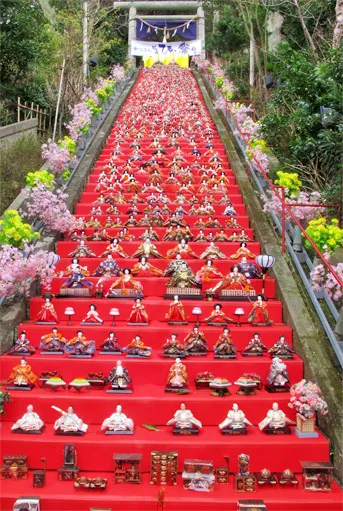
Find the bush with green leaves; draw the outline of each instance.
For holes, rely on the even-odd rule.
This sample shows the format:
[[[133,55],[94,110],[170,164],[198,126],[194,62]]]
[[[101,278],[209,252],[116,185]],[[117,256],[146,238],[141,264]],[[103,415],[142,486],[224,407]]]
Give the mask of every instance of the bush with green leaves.
[[[49,172],[46,170],[38,170],[40,171],[30,172],[28,173],[25,178],[26,182],[26,185],[31,188],[35,187],[39,184],[44,184],[50,189],[52,189],[54,184],[54,175]]]
[[[343,246],[343,229],[339,228],[337,219],[332,219],[330,224],[325,217],[321,217],[310,221],[308,227],[306,228],[306,232],[320,251],[332,253],[336,248]],[[310,248],[311,246],[308,240],[305,240],[305,247]]]
[[[23,248],[25,244],[30,242],[37,238],[38,239],[40,238],[40,234],[37,232],[33,232],[31,225],[24,223],[22,219],[17,210],[6,210],[3,217],[0,221],[0,245],[11,245],[17,248]]]
[[[286,192],[286,197],[298,197],[302,184],[298,177],[298,173],[290,173],[279,170],[275,173],[279,178],[275,180],[275,184],[279,185],[284,187]]]

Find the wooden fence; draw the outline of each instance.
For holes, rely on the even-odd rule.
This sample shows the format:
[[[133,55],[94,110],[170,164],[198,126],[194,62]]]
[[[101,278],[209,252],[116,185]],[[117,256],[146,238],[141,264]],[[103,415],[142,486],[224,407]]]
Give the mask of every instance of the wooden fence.
[[[28,104],[27,103],[21,104],[20,97],[18,97],[17,104],[17,123],[23,120],[34,119],[38,119],[37,133],[43,135],[52,132],[53,122],[53,116],[49,110],[40,108],[39,105],[34,105],[34,103]]]

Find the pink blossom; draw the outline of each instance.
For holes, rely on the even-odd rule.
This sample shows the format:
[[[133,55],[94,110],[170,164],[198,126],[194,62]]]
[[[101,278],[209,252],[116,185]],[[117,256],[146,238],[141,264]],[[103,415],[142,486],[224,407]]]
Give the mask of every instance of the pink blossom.
[[[54,192],[50,191],[43,183],[33,188],[28,187],[24,189],[24,193],[26,196],[26,202],[27,212],[22,214],[31,218],[38,217],[48,231],[58,231],[63,233],[75,230],[77,224],[76,220],[67,207],[65,200],[67,199],[68,195],[63,192],[63,189],[59,189]]]
[[[328,295],[335,301],[340,300],[343,296],[343,290],[342,288],[332,273],[328,272],[322,263],[312,269],[311,274],[311,285],[313,290],[320,290],[323,288],[327,291]],[[333,268],[337,275],[343,280],[343,263],[339,263],[335,266]]]
[[[314,416],[316,412],[320,412],[322,415],[326,415],[328,411],[327,403],[322,399],[320,387],[310,381],[308,382],[304,379],[290,387],[290,401],[288,406],[291,408],[295,408],[297,412],[303,420],[305,420]]]
[[[42,158],[48,161],[49,166],[51,170],[57,173],[63,173],[68,166],[70,162],[71,158],[70,154],[68,150],[65,146],[59,147],[56,143],[49,139],[47,144],[42,144]]]
[[[117,65],[113,65],[110,71],[110,79],[116,82],[117,83],[122,82],[125,78],[125,71],[124,67],[119,64],[115,64]]]
[[[20,250],[10,245],[4,245],[0,247],[0,265],[2,269],[0,276],[0,297],[9,298],[16,295],[28,294],[32,283],[38,277],[48,289],[55,272],[55,267],[49,267],[49,252],[42,250],[34,252],[32,247],[25,246],[24,250]]]
[[[214,103],[214,108],[217,109],[221,110],[225,110],[226,106],[226,102],[222,95]]]
[[[77,104],[72,107],[68,106],[72,116],[71,120],[66,126],[69,131],[69,135],[72,140],[76,141],[80,136],[82,134],[86,132],[91,122],[91,116],[92,118],[91,112],[84,102],[82,102]]]
[[[317,192],[306,193],[308,192],[300,192],[298,196],[293,195],[284,201],[288,204],[308,204],[309,206],[300,206],[291,208],[291,211],[298,220],[302,220],[307,222],[314,218],[323,211],[323,208],[310,206],[312,204],[317,204],[320,200],[320,194]],[[268,189],[267,193],[267,197],[263,195],[261,197],[264,203],[264,212],[272,212],[278,216],[281,216],[282,210],[281,200],[278,199],[278,195],[281,199],[281,190],[278,189],[274,192]],[[286,221],[290,220],[290,215],[286,209],[285,215]],[[287,195],[287,188],[284,193]]]

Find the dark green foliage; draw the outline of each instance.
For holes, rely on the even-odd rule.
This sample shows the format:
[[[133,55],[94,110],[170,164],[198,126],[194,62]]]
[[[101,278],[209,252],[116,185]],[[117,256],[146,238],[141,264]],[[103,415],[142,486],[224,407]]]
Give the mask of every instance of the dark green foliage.
[[[0,180],[1,184],[0,191],[0,215],[5,211],[21,190],[25,185],[25,175],[29,172],[39,170],[43,163],[41,156],[41,141],[34,135],[28,135],[20,138],[12,144],[8,144],[4,143],[0,148]]]
[[[206,47],[208,51],[213,52],[216,56],[224,58],[230,58],[231,53],[245,48],[249,45],[249,41],[243,21],[238,15],[235,9],[230,5],[225,5],[220,14],[220,18],[212,34],[207,37]]]
[[[279,52],[271,67],[274,78],[279,78],[280,86],[272,92],[271,98],[267,105],[267,113],[262,121],[263,131],[268,142],[274,149],[281,161],[289,165],[296,165],[304,171],[299,177],[312,188],[319,189],[336,181],[336,176],[342,171],[341,160],[343,121],[342,109],[343,87],[340,78],[342,74],[342,54],[341,50],[327,52],[326,58],[318,62],[314,59],[307,49],[295,51],[288,44],[282,43]],[[320,110],[321,106],[332,108],[336,113],[331,123],[325,127],[321,117]],[[310,171],[306,175],[306,167]]]

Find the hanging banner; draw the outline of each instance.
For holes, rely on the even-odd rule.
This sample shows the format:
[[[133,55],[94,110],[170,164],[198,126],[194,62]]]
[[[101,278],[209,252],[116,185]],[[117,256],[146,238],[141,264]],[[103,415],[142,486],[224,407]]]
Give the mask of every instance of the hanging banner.
[[[164,57],[170,54],[173,54],[177,57],[187,55],[193,56],[194,55],[201,55],[201,40],[193,40],[186,42],[173,42],[163,43],[151,41],[143,41],[131,40],[131,56],[159,56]]]

